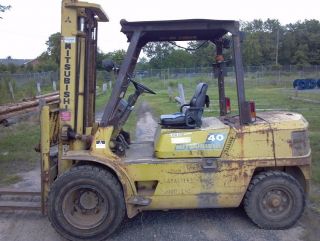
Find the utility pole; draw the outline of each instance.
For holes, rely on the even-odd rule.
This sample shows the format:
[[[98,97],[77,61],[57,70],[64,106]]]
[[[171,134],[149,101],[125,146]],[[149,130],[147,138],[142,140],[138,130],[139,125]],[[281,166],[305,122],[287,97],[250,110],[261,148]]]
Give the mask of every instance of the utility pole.
[[[275,64],[278,65],[278,58],[279,44],[279,28],[277,29],[276,42],[276,53]]]

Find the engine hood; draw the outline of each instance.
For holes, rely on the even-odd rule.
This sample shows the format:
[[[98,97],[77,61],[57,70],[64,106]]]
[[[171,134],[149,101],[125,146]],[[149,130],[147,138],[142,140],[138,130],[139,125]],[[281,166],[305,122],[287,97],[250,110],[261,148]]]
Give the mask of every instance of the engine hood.
[[[271,125],[272,129],[307,129],[309,125],[307,121],[301,114],[292,112],[272,111],[274,112],[263,112],[257,113],[257,119],[259,119],[265,121]]]

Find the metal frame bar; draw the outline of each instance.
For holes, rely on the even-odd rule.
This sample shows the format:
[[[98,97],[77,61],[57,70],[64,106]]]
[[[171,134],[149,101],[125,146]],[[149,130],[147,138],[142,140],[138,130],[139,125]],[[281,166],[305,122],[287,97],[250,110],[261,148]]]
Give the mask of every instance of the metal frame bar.
[[[131,39],[127,52],[126,56],[122,64],[114,87],[110,98],[108,103],[105,108],[100,124],[102,126],[107,126],[112,124],[112,119],[116,108],[121,98],[123,98],[129,85],[128,75],[130,76],[137,62],[138,57],[142,47],[139,42],[141,35],[141,31],[135,31]],[[113,122],[115,121],[117,120],[113,120]]]
[[[233,50],[235,67],[236,79],[237,91],[238,101],[239,115],[240,125],[243,125],[251,122],[251,118],[249,108],[245,98],[244,78],[244,74],[242,60],[240,45],[241,45],[240,41],[240,37],[239,33],[237,34],[233,34],[232,36],[233,46]]]
[[[130,44],[128,48],[127,54],[121,66],[117,80],[111,96],[102,116],[101,126],[106,126],[114,124],[118,121],[114,118],[114,113],[121,98],[124,98],[129,82],[127,75],[132,73],[142,47],[148,42],[163,41],[209,40],[213,42],[217,45],[217,54],[222,53],[222,42],[221,46],[215,41],[221,38],[228,32],[232,33],[233,49],[233,53],[235,64],[236,79],[238,100],[240,125],[243,125],[251,122],[250,111],[248,103],[245,99],[244,78],[240,46],[240,37],[239,24],[237,21],[225,20],[214,20],[196,19],[194,20],[182,20],[160,21],[128,22],[125,20],[121,20],[122,29],[121,30],[127,37]],[[224,78],[221,72],[218,79],[219,89],[220,115],[226,115],[226,110],[225,101]],[[223,68],[223,65],[218,68]]]
[[[225,96],[225,90],[224,75],[223,71],[224,65],[224,63],[219,61],[220,60],[216,60],[217,62],[216,61],[218,72],[218,82],[219,102],[220,112],[220,116],[225,116],[227,113],[226,109]],[[222,39],[218,40],[215,44],[216,46],[216,53],[217,57],[219,56],[223,56],[223,46]]]

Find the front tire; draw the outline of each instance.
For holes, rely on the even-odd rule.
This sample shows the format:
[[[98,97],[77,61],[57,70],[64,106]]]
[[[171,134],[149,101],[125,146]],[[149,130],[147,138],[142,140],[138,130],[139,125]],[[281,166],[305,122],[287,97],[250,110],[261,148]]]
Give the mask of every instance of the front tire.
[[[267,171],[254,176],[248,188],[244,201],[244,207],[246,212],[250,219],[260,227],[266,229],[283,229],[288,228],[295,224],[302,214],[305,206],[305,196],[300,184],[295,178],[283,172],[277,171]]]
[[[48,214],[50,222],[57,232],[69,240],[104,240],[113,233],[123,220],[125,213],[125,205],[123,195],[122,188],[119,182],[112,174],[101,168],[87,165],[72,168],[57,179],[53,184],[49,193],[48,206]]]

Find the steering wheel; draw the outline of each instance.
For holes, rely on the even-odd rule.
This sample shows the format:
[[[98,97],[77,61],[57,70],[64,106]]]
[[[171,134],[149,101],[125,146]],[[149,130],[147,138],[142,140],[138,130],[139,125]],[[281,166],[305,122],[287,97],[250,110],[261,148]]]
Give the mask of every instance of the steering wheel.
[[[156,94],[154,91],[147,87],[143,85],[142,84],[135,81],[130,78],[129,78],[130,80],[133,84],[136,90],[140,92],[141,93]]]

